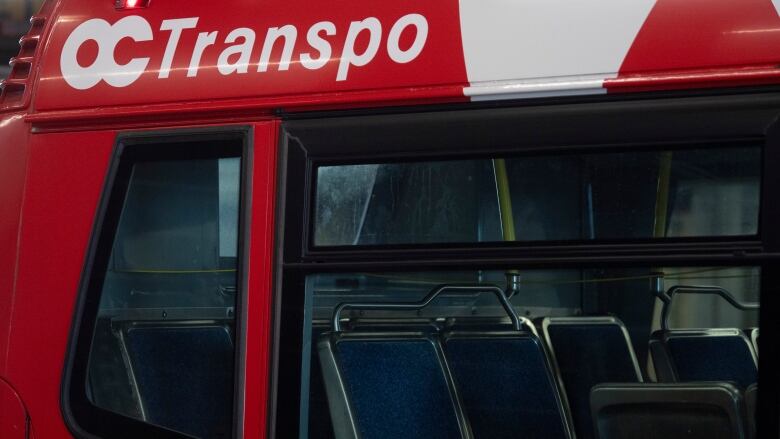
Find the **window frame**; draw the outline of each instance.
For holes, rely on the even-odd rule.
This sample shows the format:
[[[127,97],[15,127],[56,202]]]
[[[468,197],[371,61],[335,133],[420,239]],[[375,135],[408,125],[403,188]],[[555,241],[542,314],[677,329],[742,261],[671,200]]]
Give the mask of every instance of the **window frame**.
[[[250,209],[250,192],[252,165],[252,128],[248,125],[118,133],[116,138],[95,217],[81,276],[62,376],[60,394],[61,410],[66,426],[76,438],[135,438],[139,437],[186,438],[190,436],[98,407],[91,403],[86,393],[86,383],[88,362],[104,279],[128,189],[133,165],[141,161],[156,161],[239,157],[241,161],[239,181],[237,292],[234,313],[235,321],[232,437],[238,437],[243,428],[244,372],[245,306],[247,302],[248,261],[247,257]]]
[[[278,279],[275,292],[274,335],[270,431],[272,437],[298,438],[304,289],[308,274],[364,271],[383,272],[473,269],[518,269],[673,266],[759,266],[762,271],[760,324],[762,331],[760,364],[759,431],[777,431],[780,379],[770,372],[780,367],[769,350],[780,328],[773,314],[780,309],[780,295],[772,293],[771,285],[780,285],[780,228],[763,226],[780,223],[780,203],[772,203],[780,192],[780,125],[780,92],[770,89],[596,97],[390,109],[369,111],[326,112],[288,116],[282,123],[279,141],[279,213],[277,223]],[[605,241],[534,242],[314,247],[313,230],[316,170],[321,165],[404,161],[461,159],[490,156],[596,151],[607,152],[626,150],[746,144],[762,146],[762,162],[757,235],[744,237],[698,237]],[[505,135],[493,127],[507,126],[513,121],[512,134],[527,127],[526,136],[510,146]],[[491,138],[479,144],[477,133],[491,132]]]

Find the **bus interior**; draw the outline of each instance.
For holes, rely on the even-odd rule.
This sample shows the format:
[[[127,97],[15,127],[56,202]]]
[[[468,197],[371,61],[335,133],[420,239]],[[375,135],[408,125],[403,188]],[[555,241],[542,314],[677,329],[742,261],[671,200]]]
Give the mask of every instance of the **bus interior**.
[[[280,345],[299,366],[279,371],[297,385],[279,398],[298,412],[287,427],[296,437],[317,439],[427,437],[490,438],[617,438],[651,430],[651,437],[752,437],[757,376],[758,302],[762,287],[761,265],[681,263],[658,266],[595,260],[582,264],[516,264],[487,261],[467,269],[389,267],[378,269],[347,264],[335,270],[305,272],[285,281],[284,297],[293,297],[293,318],[281,323],[287,337],[297,336],[300,343]],[[631,246],[656,239],[731,238],[758,234],[762,160],[760,145],[712,145],[673,148],[488,156],[449,159],[328,162],[312,167],[311,223],[306,231],[314,249],[338,250],[388,248],[444,249],[528,243],[604,242],[614,246]],[[232,425],[237,274],[241,157],[225,157],[147,162],[141,154],[118,171],[126,183],[112,193],[118,220],[106,238],[111,241],[89,362],[88,397],[98,407],[196,437],[230,437]]]

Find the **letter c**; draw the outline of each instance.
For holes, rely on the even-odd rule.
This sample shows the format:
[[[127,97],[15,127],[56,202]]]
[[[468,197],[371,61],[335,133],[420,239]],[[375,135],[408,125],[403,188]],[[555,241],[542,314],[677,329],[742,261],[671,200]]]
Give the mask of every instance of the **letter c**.
[[[149,58],[135,58],[123,65],[119,65],[114,58],[114,52],[117,44],[124,38],[130,38],[137,42],[153,40],[153,34],[150,24],[143,18],[139,16],[128,16],[119,20],[113,26],[103,19],[91,19],[79,25],[68,37],[63,47],[60,59],[60,66],[63,77],[68,84],[74,88],[81,90],[86,90],[96,85],[102,80],[114,87],[124,87],[130,85],[141,76],[149,62]],[[96,41],[98,45],[98,54],[92,65],[84,67],[77,62],[77,53],[82,44],[90,39]]]

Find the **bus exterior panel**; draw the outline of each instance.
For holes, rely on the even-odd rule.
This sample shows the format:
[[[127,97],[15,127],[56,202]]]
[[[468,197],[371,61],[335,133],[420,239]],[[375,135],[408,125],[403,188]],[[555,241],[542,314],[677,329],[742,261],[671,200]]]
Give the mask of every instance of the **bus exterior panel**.
[[[778,2],[767,0],[414,1],[266,2],[48,0],[33,20],[0,96],[0,423],[0,433],[47,439],[109,437],[347,438],[368,435],[370,400],[379,384],[360,394],[355,379],[381,380],[383,370],[365,367],[364,343],[397,341],[442,372],[442,394],[453,406],[454,430],[465,439],[488,427],[464,407],[474,394],[461,394],[453,351],[473,340],[530,342],[541,368],[535,375],[554,390],[543,418],[557,423],[563,437],[592,435],[581,395],[565,394],[577,385],[564,369],[568,351],[554,353],[554,319],[612,323],[641,382],[660,378],[656,357],[677,334],[665,322],[686,325],[737,322],[736,343],[762,367],[758,430],[762,438],[778,429],[777,324],[777,211],[773,197],[778,189],[780,38]],[[722,304],[675,299],[679,311],[667,319],[672,300],[663,288],[697,280],[734,292],[744,315]],[[707,405],[712,394],[734,396],[746,411],[757,387],[740,388],[726,383],[692,393]],[[510,301],[510,333],[502,309],[462,285],[503,290]],[[673,397],[688,383],[628,384]],[[419,304],[438,289],[455,292],[429,308]],[[604,408],[623,390],[599,383]],[[679,382],[682,367],[671,359],[664,372]],[[379,355],[376,363],[403,370],[402,362]],[[750,435],[750,423],[739,417],[738,434]],[[399,317],[400,302],[415,312]]]
[[[627,3],[616,1],[544,2],[487,5],[476,1],[423,3],[401,2],[381,6],[354,1],[331,5],[263,4],[261,14],[253,2],[232,2],[229,14],[216,14],[214,2],[189,2],[186,9],[172,4],[156,4],[147,8],[116,10],[111,2],[65,1],[60,4],[40,61],[32,120],[67,119],[95,116],[75,110],[104,107],[103,117],[155,112],[169,114],[181,111],[185,101],[191,111],[246,108],[262,110],[331,107],[349,108],[361,105],[462,100],[507,99],[771,83],[778,81],[779,16],[772,2],[760,0],[736,3],[727,1],[708,2],[640,1]]]

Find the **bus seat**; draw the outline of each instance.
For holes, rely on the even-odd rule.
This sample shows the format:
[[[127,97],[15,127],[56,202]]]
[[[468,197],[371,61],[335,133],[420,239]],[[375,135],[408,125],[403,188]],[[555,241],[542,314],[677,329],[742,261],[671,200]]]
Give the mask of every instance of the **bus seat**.
[[[756,438],[756,412],[758,391],[757,387],[757,383],[752,384],[746,389],[744,398],[745,402],[747,423],[748,438]]]
[[[591,389],[598,384],[609,382],[626,382],[633,383],[642,382],[642,377],[635,354],[625,327],[619,319],[608,316],[601,317],[564,317],[544,318],[541,323],[543,335],[559,372],[571,411],[577,437],[581,439],[593,438],[593,428],[589,401]]]
[[[599,439],[650,438],[679,439],[745,439],[743,416],[743,400],[740,390],[730,383],[703,382],[699,383],[672,384],[664,383],[635,383],[603,384],[595,386],[590,394],[594,432]]]
[[[440,343],[432,335],[418,332],[370,333],[361,331],[346,333],[334,332],[324,334],[317,345],[336,439],[458,438],[468,439],[472,437],[446,365]]]
[[[572,429],[559,388],[540,340],[530,332],[523,331],[479,332],[456,331],[443,334],[445,354],[475,438],[498,439],[522,437],[527,438],[571,438]]]
[[[233,344],[229,329],[223,325],[207,326],[160,324],[149,324],[141,326],[128,326],[123,335],[142,403],[146,421],[198,437],[221,438],[231,437],[233,400],[232,396],[234,367]]]
[[[656,331],[652,336],[652,353],[654,365],[660,365],[657,369],[671,371],[669,375],[659,375],[659,380],[670,382],[719,381],[735,382],[744,389],[757,381],[757,362],[751,343],[740,329],[680,329]]]

